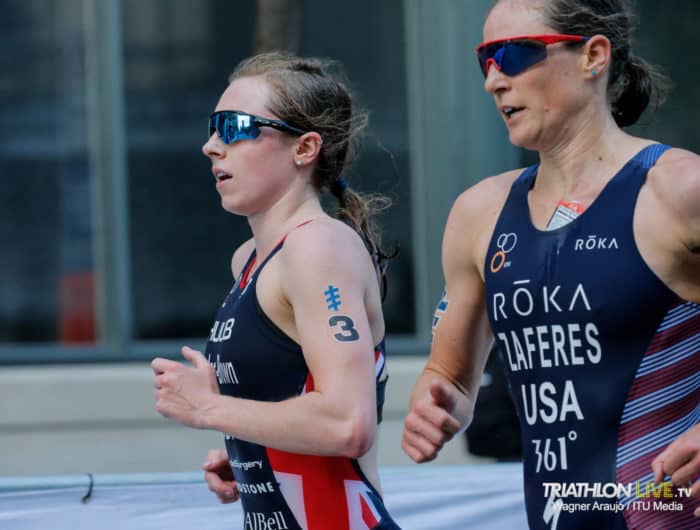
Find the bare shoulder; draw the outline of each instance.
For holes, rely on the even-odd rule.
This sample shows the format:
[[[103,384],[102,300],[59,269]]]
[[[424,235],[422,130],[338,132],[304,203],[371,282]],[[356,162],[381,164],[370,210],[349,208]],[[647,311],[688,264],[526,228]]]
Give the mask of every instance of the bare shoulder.
[[[466,223],[471,227],[486,228],[490,223],[495,224],[496,219],[505,202],[511,187],[514,181],[523,170],[519,169],[486,178],[461,193],[455,201],[451,211],[448,223],[456,223],[464,228]]]
[[[635,232],[640,250],[652,268],[667,285],[682,298],[700,303],[700,207],[700,156],[692,152],[680,149],[670,149],[664,153],[648,173],[647,180],[639,198],[647,208],[639,211],[650,213],[644,216],[640,215]]]
[[[649,172],[648,179],[655,193],[662,202],[676,213],[689,218],[696,218],[700,216],[700,210],[697,206],[700,201],[700,155],[687,150],[674,148],[664,153],[656,164]]]
[[[231,261],[231,270],[234,278],[238,277],[255,247],[254,239],[251,238],[242,244],[234,251]]]
[[[489,208],[504,202],[514,180],[522,173],[523,169],[516,169],[485,178],[467,189],[459,196],[455,204],[463,208],[467,208],[471,210],[481,210]]]
[[[464,260],[473,262],[482,274],[482,266],[491,237],[501,210],[504,205],[512,185],[516,178],[522,173],[523,169],[517,169],[486,178],[464,191],[456,200],[450,213],[445,231],[445,238],[443,242],[443,260],[450,253],[459,252]]]
[[[316,274],[330,270],[330,272],[363,270],[371,265],[370,257],[360,236],[351,228],[342,222],[329,217],[315,220],[290,232],[285,241],[284,250],[281,257],[284,265],[301,271],[305,274]]]

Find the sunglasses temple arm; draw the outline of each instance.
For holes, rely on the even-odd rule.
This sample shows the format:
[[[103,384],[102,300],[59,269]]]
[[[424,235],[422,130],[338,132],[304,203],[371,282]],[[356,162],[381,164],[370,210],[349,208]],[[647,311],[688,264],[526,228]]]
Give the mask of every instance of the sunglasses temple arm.
[[[292,132],[296,134],[302,135],[309,131],[306,131],[298,128],[281,121],[272,120],[268,120],[263,118],[257,118],[253,121],[257,124],[263,126],[268,126],[279,130],[288,132]]]

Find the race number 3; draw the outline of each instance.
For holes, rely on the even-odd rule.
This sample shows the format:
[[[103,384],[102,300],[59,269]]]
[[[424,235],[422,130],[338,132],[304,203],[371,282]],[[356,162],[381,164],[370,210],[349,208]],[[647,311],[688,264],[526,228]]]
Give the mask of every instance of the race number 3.
[[[335,333],[334,337],[337,341],[344,342],[349,342],[359,340],[359,334],[355,328],[353,320],[349,317],[342,315],[334,315],[329,318],[329,326],[339,331],[339,333]]]

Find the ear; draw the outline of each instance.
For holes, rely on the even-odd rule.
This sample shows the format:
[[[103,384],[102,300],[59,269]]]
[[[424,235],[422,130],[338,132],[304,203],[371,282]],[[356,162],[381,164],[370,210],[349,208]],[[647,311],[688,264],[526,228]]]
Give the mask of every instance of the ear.
[[[322,137],[316,132],[312,131],[304,134],[299,137],[295,145],[295,149],[293,155],[294,164],[298,167],[302,167],[312,163],[318,158],[323,142]]]
[[[612,47],[608,38],[603,35],[594,35],[588,39],[584,46],[583,65],[583,69],[584,77],[588,79],[601,77],[607,70],[610,64]]]

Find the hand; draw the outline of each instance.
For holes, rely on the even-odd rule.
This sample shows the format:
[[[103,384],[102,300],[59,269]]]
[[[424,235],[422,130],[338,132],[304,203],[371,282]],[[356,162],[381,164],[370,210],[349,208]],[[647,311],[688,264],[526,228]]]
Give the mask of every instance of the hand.
[[[219,499],[221,503],[229,503],[236,502],[240,497],[240,493],[235,482],[226,451],[222,449],[214,449],[207,452],[207,459],[202,466],[205,472],[204,476],[209,488]]]
[[[700,497],[700,443],[700,423],[691,428],[670,444],[652,461],[651,466],[654,473],[654,479],[656,483],[661,482],[666,476],[670,476],[673,484],[677,487],[687,487],[692,484],[691,491],[691,497]],[[693,512],[696,517],[700,517],[700,507]]]
[[[219,394],[219,389],[215,373],[207,359],[199,351],[184,346],[181,354],[195,366],[189,367],[179,362],[158,358],[154,359],[151,364],[154,374],[153,385],[156,389],[156,409],[162,415],[189,426],[197,428],[207,428],[207,419],[213,409],[216,398]]]
[[[433,380],[423,395],[414,400],[406,418],[401,444],[404,451],[410,458],[419,463],[430,461],[434,459],[443,445],[453,437],[462,427],[462,422],[456,417],[455,412],[459,401],[467,398],[461,392],[449,383],[438,380]]]

